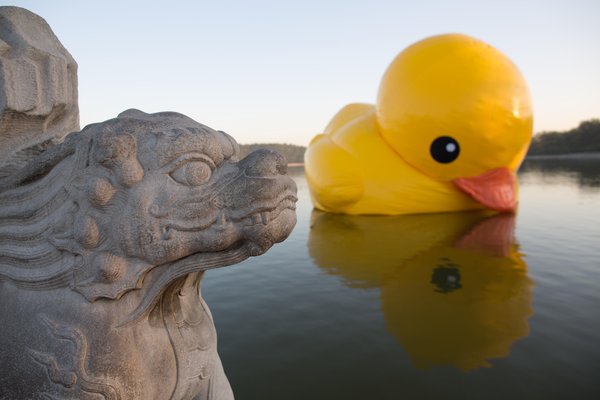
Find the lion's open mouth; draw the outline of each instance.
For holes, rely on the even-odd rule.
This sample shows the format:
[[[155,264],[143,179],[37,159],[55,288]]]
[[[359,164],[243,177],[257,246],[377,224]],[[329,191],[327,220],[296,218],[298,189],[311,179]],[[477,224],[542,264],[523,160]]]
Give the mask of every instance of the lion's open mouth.
[[[232,218],[233,221],[240,222],[245,226],[251,226],[259,224],[267,225],[271,221],[278,217],[285,209],[295,210],[296,208],[297,197],[293,194],[287,191],[280,195],[276,202],[268,201],[269,205],[263,204],[253,204],[253,208],[249,211],[241,215],[242,216]],[[273,202],[277,205],[272,206]]]

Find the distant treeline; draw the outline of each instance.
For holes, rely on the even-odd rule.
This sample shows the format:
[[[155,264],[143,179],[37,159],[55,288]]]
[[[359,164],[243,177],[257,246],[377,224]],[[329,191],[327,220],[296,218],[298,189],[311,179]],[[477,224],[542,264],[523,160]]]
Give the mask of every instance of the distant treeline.
[[[528,155],[549,155],[588,152],[600,152],[600,119],[594,119],[582,122],[579,126],[566,132],[543,132],[534,136],[529,150]]]
[[[591,119],[580,123],[579,127],[563,132],[542,132],[534,136],[529,150],[528,155],[550,155],[589,152],[600,152],[600,119]],[[285,156],[289,163],[303,163],[306,147],[302,146],[287,144],[270,143],[266,144],[252,144],[240,145],[242,157],[253,151],[260,148],[266,148],[274,150]]]
[[[265,148],[269,149],[274,150],[281,154],[286,158],[288,163],[304,163],[304,153],[306,148],[302,146],[287,144],[268,143],[266,144],[250,144],[240,145],[241,156],[244,157],[251,152],[258,149]]]

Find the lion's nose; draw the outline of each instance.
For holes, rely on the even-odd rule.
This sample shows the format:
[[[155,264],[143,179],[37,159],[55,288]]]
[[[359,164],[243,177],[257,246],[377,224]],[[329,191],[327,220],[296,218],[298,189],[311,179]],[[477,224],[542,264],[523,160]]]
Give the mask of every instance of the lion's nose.
[[[242,162],[246,166],[245,170],[246,176],[261,177],[265,177],[281,175],[285,175],[287,172],[287,160],[281,155],[274,151],[266,149],[259,149],[249,154]]]

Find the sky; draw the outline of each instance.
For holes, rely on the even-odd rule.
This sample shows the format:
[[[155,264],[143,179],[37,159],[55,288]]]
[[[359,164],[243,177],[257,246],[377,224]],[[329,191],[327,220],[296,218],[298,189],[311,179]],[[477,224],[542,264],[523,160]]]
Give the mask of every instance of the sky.
[[[306,145],[341,107],[352,102],[375,103],[380,79],[392,59],[407,46],[429,36],[445,33],[463,33],[487,42],[507,55],[518,67],[528,83],[534,107],[534,132],[572,129],[583,120],[600,117],[600,0],[445,1],[314,0],[180,1],[75,1],[8,1],[3,4],[23,7],[43,17],[78,63],[80,126],[111,119],[125,109],[136,108],[148,112],[177,111],[213,128],[228,132],[240,143],[265,143],[274,142]]]

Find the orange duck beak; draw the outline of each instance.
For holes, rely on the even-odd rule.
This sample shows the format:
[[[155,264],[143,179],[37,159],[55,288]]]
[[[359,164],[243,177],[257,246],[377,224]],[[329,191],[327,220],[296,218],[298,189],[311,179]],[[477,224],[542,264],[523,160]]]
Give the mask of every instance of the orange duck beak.
[[[516,179],[514,174],[507,168],[500,168],[488,171],[478,176],[463,178],[458,178],[453,180],[454,185],[487,208],[501,212],[514,212],[517,203],[516,196]]]

